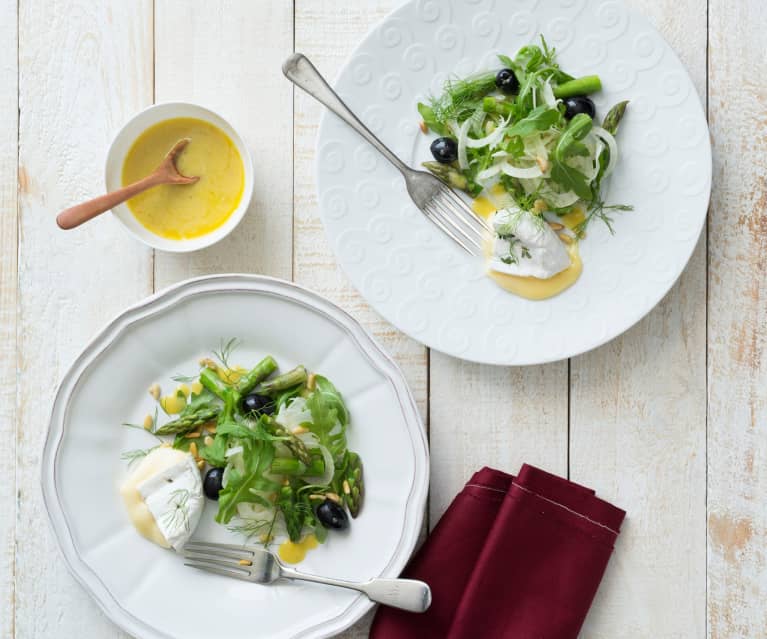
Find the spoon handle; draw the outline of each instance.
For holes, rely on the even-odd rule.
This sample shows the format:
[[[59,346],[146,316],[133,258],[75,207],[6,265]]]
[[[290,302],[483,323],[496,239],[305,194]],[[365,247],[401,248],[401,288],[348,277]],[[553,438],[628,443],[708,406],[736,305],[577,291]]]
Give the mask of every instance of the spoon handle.
[[[132,197],[162,182],[162,177],[154,173],[143,179],[114,191],[63,210],[56,218],[57,223],[60,228],[66,230],[72,229],[109,210]]]

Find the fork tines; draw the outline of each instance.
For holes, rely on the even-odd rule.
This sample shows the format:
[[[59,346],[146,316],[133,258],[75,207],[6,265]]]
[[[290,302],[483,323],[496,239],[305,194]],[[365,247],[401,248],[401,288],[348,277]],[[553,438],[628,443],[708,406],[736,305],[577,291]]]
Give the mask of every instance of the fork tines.
[[[200,542],[187,542],[183,549],[183,555],[186,560],[184,565],[192,567],[219,575],[248,581],[252,581],[253,572],[251,561],[254,556],[253,552],[241,546]]]
[[[440,184],[438,191],[423,207],[424,213],[444,232],[469,253],[473,255],[482,255],[486,237],[492,232],[486,221],[474,213],[460,197],[444,184]]]

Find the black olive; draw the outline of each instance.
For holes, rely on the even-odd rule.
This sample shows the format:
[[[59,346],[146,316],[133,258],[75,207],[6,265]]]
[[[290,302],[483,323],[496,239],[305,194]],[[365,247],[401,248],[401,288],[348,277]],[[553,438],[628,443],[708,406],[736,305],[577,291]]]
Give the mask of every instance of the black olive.
[[[441,137],[433,141],[430,147],[431,152],[434,158],[440,163],[447,164],[454,162],[457,158],[458,154],[458,147],[456,141],[448,137]]]
[[[507,94],[512,94],[517,92],[519,88],[519,82],[513,70],[508,68],[504,68],[499,71],[496,76],[495,83],[498,89]]]
[[[269,397],[255,393],[251,393],[242,398],[242,407],[244,412],[255,412],[268,415],[274,413],[274,401]]]
[[[593,119],[596,114],[596,108],[594,102],[588,96],[574,96],[565,99],[564,102],[566,109],[565,114],[565,118],[569,120],[579,114],[584,113]]]
[[[203,483],[203,493],[209,498],[213,500],[218,500],[220,490],[222,489],[222,484],[224,469],[222,468],[211,468],[206,474]]]
[[[316,513],[319,520],[325,528],[338,529],[346,529],[349,524],[347,513],[340,505],[329,499],[325,499],[317,508]]]

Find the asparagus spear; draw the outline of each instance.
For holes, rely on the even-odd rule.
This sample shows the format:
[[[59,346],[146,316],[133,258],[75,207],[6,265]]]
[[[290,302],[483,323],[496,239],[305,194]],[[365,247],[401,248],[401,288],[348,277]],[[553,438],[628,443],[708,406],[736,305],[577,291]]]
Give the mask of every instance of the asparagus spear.
[[[270,418],[264,421],[272,434],[278,437],[284,438],[283,442],[293,455],[304,464],[308,466],[312,465],[313,461],[312,457],[304,442],[275,421]],[[322,474],[322,470],[317,474]]]
[[[620,123],[625,113],[629,101],[622,101],[612,107],[603,120],[603,128],[612,135],[616,134]],[[595,199],[598,199],[602,178],[609,162],[609,150],[606,146],[600,154],[598,159],[599,165],[599,171],[592,185],[592,190]]]
[[[165,424],[154,432],[155,435],[162,436],[176,434],[184,434],[193,430],[197,427],[213,420],[219,416],[221,410],[218,406],[204,406]]]
[[[258,384],[255,388],[255,392],[261,394],[268,394],[277,391],[281,391],[305,382],[307,378],[307,372],[303,365],[299,365],[294,369],[265,382]]]
[[[317,476],[323,474],[325,466],[321,457],[314,458],[310,458],[310,462],[308,465],[297,459],[286,457],[278,457],[273,460],[270,468],[270,472],[278,475],[305,476]]]
[[[456,169],[450,165],[432,161],[422,162],[422,166],[451,187],[466,191],[469,185],[467,178]]]
[[[241,395],[246,395],[262,381],[274,372],[277,368],[277,364],[273,357],[267,356],[262,360],[252,369],[239,380],[235,386],[235,390]]]
[[[596,74],[575,79],[561,84],[554,89],[554,94],[556,98],[564,98],[582,95],[586,95],[600,91],[602,87],[600,78]]]
[[[360,510],[364,496],[364,486],[362,473],[363,471],[361,459],[356,453],[351,452],[347,452],[347,462],[346,471],[342,485],[342,493],[344,501],[352,517],[356,518]]]
[[[629,101],[622,101],[613,106],[604,118],[602,127],[612,135],[616,135],[620,123],[623,117]]]
[[[205,367],[200,374],[200,383],[207,389],[219,398],[225,399],[232,389],[222,381],[215,370],[209,367]]]
[[[276,506],[282,511],[290,541],[296,542],[300,541],[304,522],[304,514],[298,506],[296,495],[291,486],[289,484],[281,486],[277,498]]]

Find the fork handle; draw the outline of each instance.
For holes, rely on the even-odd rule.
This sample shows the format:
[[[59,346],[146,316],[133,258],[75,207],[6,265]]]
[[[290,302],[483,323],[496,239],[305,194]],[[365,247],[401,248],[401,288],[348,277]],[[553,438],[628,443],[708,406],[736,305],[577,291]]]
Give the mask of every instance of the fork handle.
[[[335,92],[306,56],[300,53],[295,53],[284,62],[282,69],[285,76],[325,106],[349,125],[360,135],[373,146],[397,168],[405,175],[412,170],[405,164],[362,123],[359,119]]]
[[[291,579],[307,581],[340,587],[354,590],[364,593],[371,601],[392,607],[419,613],[425,612],[431,604],[431,592],[429,586],[423,581],[408,579],[393,579],[383,578],[373,579],[366,582],[354,582],[305,574],[288,568],[282,567],[281,576]]]

